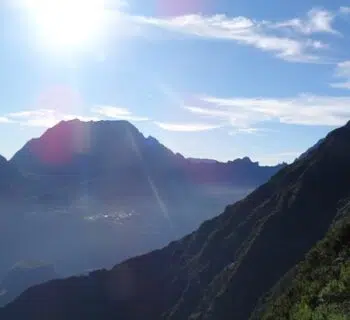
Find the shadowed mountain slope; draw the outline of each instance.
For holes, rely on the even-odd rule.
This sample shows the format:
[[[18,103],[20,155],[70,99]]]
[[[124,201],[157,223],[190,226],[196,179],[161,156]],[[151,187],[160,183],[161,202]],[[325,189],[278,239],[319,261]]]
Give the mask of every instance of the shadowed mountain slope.
[[[172,243],[163,249],[127,261],[116,266],[111,271],[97,271],[87,276],[55,281],[29,289],[0,313],[2,319],[21,319],[25,315],[26,319],[40,319],[40,315],[50,319],[76,319],[77,317],[87,319],[141,319],[248,319],[259,300],[287,271],[300,261],[313,245],[323,237],[337,214],[341,201],[349,196],[350,188],[350,124],[330,133],[320,145],[306,156],[280,171],[267,183],[259,188],[243,200],[226,208],[223,214],[202,224],[198,230],[179,241]]]
[[[257,308],[254,319],[272,320],[277,319],[305,320],[314,319],[334,319],[343,320],[350,319],[350,202],[348,198],[345,204],[340,208],[336,220],[323,240],[318,243],[306,256],[305,260],[289,271],[278,283],[261,302],[260,308]]]

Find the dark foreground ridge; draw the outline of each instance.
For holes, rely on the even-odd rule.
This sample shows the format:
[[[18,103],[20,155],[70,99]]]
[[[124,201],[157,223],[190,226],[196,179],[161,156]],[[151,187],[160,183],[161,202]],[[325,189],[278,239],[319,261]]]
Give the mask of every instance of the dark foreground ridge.
[[[97,271],[85,276],[53,281],[30,289],[0,312],[0,318],[6,320],[29,319],[27,320],[48,319],[58,320],[93,319],[226,319],[244,320],[249,319],[258,302],[279,280],[285,273],[298,263],[317,241],[323,238],[338,213],[342,203],[349,195],[350,187],[350,129],[348,125],[330,133],[322,143],[304,157],[279,172],[267,183],[259,188],[243,200],[227,208],[223,214],[202,224],[198,230],[179,241],[172,243],[163,249],[127,261],[116,266],[110,271]]]
[[[339,209],[339,216],[324,239],[317,244],[307,255],[305,260],[287,273],[269,293],[262,301],[261,309],[257,308],[256,313],[256,319],[270,320],[279,319],[283,320],[292,319],[298,320],[319,319],[332,319],[345,320],[350,318],[350,199],[348,199],[345,205]]]

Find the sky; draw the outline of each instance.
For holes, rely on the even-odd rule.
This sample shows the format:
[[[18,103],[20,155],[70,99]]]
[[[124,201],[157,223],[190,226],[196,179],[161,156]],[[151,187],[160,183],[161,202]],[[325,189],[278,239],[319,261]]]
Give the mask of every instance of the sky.
[[[188,157],[209,158],[225,161],[246,156],[263,164],[274,164],[285,161],[290,162],[334,128],[345,124],[350,118],[350,6],[345,1],[222,0],[3,0],[0,4],[0,18],[3,30],[0,34],[0,153],[8,159],[30,139],[38,136],[61,120],[80,119],[84,121],[113,120],[129,120],[146,136],[152,135],[169,148]]]

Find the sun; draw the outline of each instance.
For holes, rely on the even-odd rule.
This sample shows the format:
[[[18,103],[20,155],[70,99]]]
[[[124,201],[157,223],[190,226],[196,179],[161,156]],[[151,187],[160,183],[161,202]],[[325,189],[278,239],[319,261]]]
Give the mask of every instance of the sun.
[[[35,25],[37,34],[44,43],[60,50],[69,50],[86,47],[98,39],[103,29],[106,11],[104,0],[26,0],[26,8],[33,23]]]

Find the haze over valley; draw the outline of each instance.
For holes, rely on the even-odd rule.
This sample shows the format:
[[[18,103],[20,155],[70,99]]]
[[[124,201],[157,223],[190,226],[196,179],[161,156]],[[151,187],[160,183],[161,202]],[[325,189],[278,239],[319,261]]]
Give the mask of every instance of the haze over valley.
[[[40,138],[32,139],[8,162],[3,159],[1,163],[2,186],[1,201],[4,212],[1,217],[1,253],[0,274],[5,275],[11,267],[20,261],[41,261],[53,265],[57,273],[62,276],[85,273],[89,270],[111,267],[124,259],[162,247],[192,231],[204,221],[220,213],[226,205],[241,199],[269,178],[283,166],[263,167],[247,158],[225,163],[187,159],[179,154],[175,154],[152,137],[145,138],[133,125],[125,121],[84,122],[74,120],[60,123],[45,132]]]

